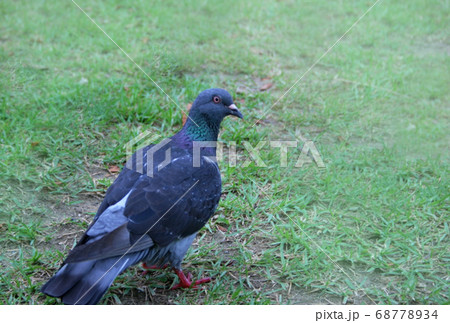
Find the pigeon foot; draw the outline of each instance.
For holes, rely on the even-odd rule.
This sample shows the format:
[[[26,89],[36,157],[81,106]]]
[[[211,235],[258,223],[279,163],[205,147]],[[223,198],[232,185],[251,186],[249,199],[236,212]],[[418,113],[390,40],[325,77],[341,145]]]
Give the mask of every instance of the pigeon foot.
[[[178,275],[180,282],[171,288],[173,290],[181,288],[188,288],[197,289],[202,288],[198,286],[205,283],[211,282],[211,277],[208,277],[200,279],[196,281],[192,282],[193,277],[191,273],[187,273],[187,277],[182,270],[178,269],[174,269],[175,273]]]

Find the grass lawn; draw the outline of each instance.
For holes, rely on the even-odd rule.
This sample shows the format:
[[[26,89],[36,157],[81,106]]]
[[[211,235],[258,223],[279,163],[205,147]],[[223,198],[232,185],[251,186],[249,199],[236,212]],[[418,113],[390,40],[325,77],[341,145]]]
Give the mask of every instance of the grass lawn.
[[[0,1],[0,133],[0,304],[55,304],[60,301],[42,295],[38,288],[54,273],[91,220],[105,192],[126,160],[126,143],[145,131],[168,137],[182,126],[182,112],[204,88],[217,87],[228,88],[245,117],[244,123],[229,117],[223,124],[221,140],[227,145],[237,144],[237,168],[224,159],[220,164],[225,192],[215,216],[200,233],[183,265],[196,276],[208,275],[216,278],[203,290],[169,290],[175,276],[170,270],[156,271],[144,276],[136,266],[118,277],[102,302],[108,304],[449,304],[450,300],[449,205],[449,167],[450,55],[449,1],[380,1],[322,58],[324,54],[376,1],[190,1],[140,2],[75,0],[174,101],[170,100],[72,1]],[[246,147],[270,140],[299,141],[298,148],[289,148],[286,165],[282,166],[280,149],[265,144],[258,153],[267,167],[244,161],[251,157]],[[311,162],[296,168],[303,140],[313,141],[326,167]],[[301,76],[305,75],[287,95],[277,101]]]

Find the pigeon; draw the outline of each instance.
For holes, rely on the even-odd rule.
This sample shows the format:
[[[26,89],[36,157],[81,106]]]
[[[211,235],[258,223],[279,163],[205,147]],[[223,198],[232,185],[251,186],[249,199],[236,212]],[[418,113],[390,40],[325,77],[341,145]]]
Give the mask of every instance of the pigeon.
[[[92,222],[77,244],[70,252],[58,271],[52,278],[42,286],[41,292],[52,297],[60,298],[64,304],[97,304],[112,284],[116,277],[129,267],[143,262],[145,268],[157,268],[172,267],[180,281],[175,288],[197,288],[201,284],[209,282],[212,278],[205,278],[192,282],[192,275],[183,273],[181,263],[198,232],[213,215],[218,205],[221,194],[221,177],[216,158],[216,146],[221,122],[226,116],[231,115],[242,119],[243,116],[234,103],[231,95],[224,89],[213,88],[201,92],[192,105],[187,119],[181,130],[171,137],[137,150],[129,159],[117,178],[109,188]]]

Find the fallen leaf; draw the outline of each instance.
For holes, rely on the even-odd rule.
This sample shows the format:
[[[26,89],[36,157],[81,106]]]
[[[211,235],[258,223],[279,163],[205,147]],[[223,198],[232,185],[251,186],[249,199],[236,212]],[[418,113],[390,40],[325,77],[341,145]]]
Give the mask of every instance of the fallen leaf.
[[[120,169],[117,165],[113,165],[109,167],[108,170],[111,173],[117,173],[121,170]]]
[[[187,118],[187,114],[183,111],[182,122],[183,126],[186,122]],[[192,103],[188,103],[187,106],[187,112],[188,114],[192,106]]]
[[[223,232],[227,232],[227,228],[224,227],[219,225],[216,225],[218,230],[222,231]]]
[[[269,89],[273,86],[273,83],[269,82],[269,83],[264,84],[260,87],[260,91],[265,91]]]

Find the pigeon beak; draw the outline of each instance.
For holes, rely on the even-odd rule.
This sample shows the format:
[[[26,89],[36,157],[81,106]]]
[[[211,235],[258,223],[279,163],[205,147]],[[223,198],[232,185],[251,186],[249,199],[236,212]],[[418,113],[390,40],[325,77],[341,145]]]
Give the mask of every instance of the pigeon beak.
[[[231,104],[231,105],[227,107],[230,109],[230,114],[238,117],[242,119],[243,119],[243,116],[241,112],[240,112],[235,104]]]

